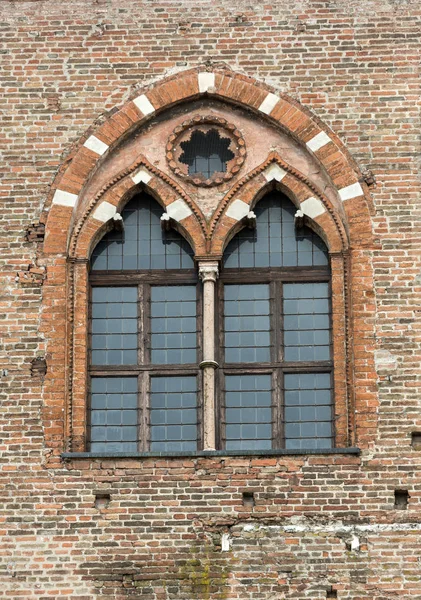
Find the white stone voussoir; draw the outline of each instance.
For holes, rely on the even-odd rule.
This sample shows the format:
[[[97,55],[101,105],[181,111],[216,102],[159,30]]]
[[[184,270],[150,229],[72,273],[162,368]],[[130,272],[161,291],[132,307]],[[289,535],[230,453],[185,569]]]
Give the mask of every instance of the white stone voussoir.
[[[210,88],[214,88],[215,86],[215,74],[210,72],[201,72],[199,73],[198,74],[198,81],[199,93],[203,93],[207,92]]]
[[[74,207],[76,204],[78,197],[77,195],[72,193],[57,189],[55,192],[52,202],[54,204],[63,206]]]
[[[307,216],[313,219],[322,214],[327,211],[326,210],[322,202],[318,199],[314,197],[310,197],[302,202],[300,206],[302,212]]]
[[[137,172],[132,175],[131,176],[132,181],[136,184],[142,182],[146,184],[148,184],[151,179],[152,179],[152,175],[148,172],[146,168],[142,167],[137,171]]]
[[[330,137],[323,131],[322,131],[316,135],[306,143],[307,147],[312,151],[315,152],[323,147],[327,144],[332,141]]]
[[[234,220],[239,221],[249,214],[250,208],[248,204],[241,200],[237,199],[231,204],[226,212],[226,215]]]
[[[145,116],[154,112],[155,112],[155,109],[145,94],[143,94],[132,100],[137,107]]]
[[[92,134],[86,141],[85,140],[84,146],[93,152],[101,156],[108,150],[109,146],[105,143]]]
[[[281,168],[278,164],[274,163],[275,164],[272,164],[265,170],[263,174],[266,179],[268,182],[273,180],[280,181],[286,176],[287,172]]]
[[[280,99],[278,96],[272,93],[269,93],[263,101],[259,107],[259,110],[265,114],[269,115]]]
[[[172,203],[167,206],[167,214],[173,219],[178,222],[186,218],[192,214],[191,208],[187,205],[185,201],[181,199],[177,199]]]
[[[357,182],[339,190],[339,195],[342,201],[343,201],[364,195],[364,193],[361,186],[359,182]]]
[[[117,208],[112,204],[104,200],[95,210],[93,213],[93,217],[98,220],[102,222],[106,222],[110,220],[116,214]]]

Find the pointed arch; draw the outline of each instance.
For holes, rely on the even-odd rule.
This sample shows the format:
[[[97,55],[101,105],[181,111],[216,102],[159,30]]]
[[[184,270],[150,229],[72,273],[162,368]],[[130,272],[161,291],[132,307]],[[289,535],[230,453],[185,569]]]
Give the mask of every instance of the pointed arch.
[[[135,130],[147,123],[151,118],[178,104],[206,96],[239,106],[257,114],[293,137],[308,152],[312,153],[331,180],[339,200],[343,202],[345,214],[350,215],[354,201],[358,206],[359,215],[363,212],[368,224],[371,206],[367,187],[355,162],[337,136],[313,114],[296,101],[266,85],[253,79],[226,69],[205,70],[199,66],[164,79],[134,95],[120,109],[111,111],[101,124],[91,127],[74,146],[55,178],[45,205],[45,210],[48,214],[47,223],[47,240],[49,232],[70,231],[81,195],[86,184],[113,150]],[[66,240],[61,236],[45,249],[47,253],[66,252]],[[365,233],[369,235],[369,226]]]
[[[88,258],[94,246],[106,230],[116,213],[120,213],[123,207],[140,186],[151,194],[162,206],[172,220],[175,227],[186,238],[196,254],[200,254],[205,251],[206,237],[206,222],[203,213],[184,190],[171,178],[149,163],[143,155],[117,176],[106,182],[102,189],[91,200],[80,215],[74,226],[69,243],[69,257],[73,259],[78,258]],[[48,236],[46,242],[48,252]]]
[[[344,220],[338,209],[316,185],[307,177],[282,159],[277,153],[273,151],[263,163],[239,181],[221,201],[213,216],[209,229],[209,235],[212,241],[211,246],[211,253],[217,256],[222,255],[224,249],[231,238],[244,224],[244,218],[253,208],[267,190],[276,186],[284,192],[312,224],[315,230],[324,240],[331,252],[345,252],[349,247],[349,235],[344,225]]]

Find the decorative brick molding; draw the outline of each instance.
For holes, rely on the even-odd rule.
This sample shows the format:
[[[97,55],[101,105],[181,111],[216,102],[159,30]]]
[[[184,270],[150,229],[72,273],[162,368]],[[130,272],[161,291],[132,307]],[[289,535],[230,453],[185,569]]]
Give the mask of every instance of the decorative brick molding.
[[[54,222],[58,221],[64,230],[70,226],[72,214],[77,206],[83,187],[113,148],[130,134],[155,116],[175,105],[199,98],[203,95],[245,108],[265,118],[297,140],[303,147],[312,152],[331,178],[333,184],[345,200],[361,196],[366,206],[370,206],[366,185],[356,164],[336,135],[300,104],[283,94],[276,94],[272,88],[253,79],[226,69],[216,69],[208,71],[198,67],[162,80],[126,102],[119,110],[111,112],[105,122],[85,134],[72,151],[55,178],[45,208],[49,213],[49,229],[55,229]],[[51,251],[66,252],[66,239],[54,243]]]

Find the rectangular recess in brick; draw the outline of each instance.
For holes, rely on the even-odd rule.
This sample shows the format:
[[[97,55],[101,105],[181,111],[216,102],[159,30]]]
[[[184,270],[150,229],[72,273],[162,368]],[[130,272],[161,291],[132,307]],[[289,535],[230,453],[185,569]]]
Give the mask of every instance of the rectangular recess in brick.
[[[254,493],[252,492],[243,492],[242,497],[242,501],[244,506],[249,508],[253,508],[255,505]]]
[[[395,509],[400,510],[407,510],[409,498],[409,494],[407,490],[395,490],[395,501],[394,505]]]
[[[411,445],[418,450],[421,450],[421,432],[412,432],[411,437]]]
[[[327,590],[326,594],[326,598],[330,598],[331,599],[336,598],[334,599],[338,598],[337,591],[332,588],[329,590]]]
[[[111,500],[111,497],[109,493],[105,493],[99,492],[95,494],[95,506],[98,510],[102,510],[107,508]]]

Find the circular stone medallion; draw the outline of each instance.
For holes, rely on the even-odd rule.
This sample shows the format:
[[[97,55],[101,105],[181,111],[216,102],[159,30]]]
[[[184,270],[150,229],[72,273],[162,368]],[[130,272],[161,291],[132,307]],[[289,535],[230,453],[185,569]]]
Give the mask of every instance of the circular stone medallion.
[[[178,126],[168,138],[166,156],[170,167],[177,176],[182,178],[197,186],[208,187],[219,185],[232,178],[240,169],[245,160],[246,154],[245,142],[239,130],[232,124],[221,118],[210,115],[203,116],[197,115]]]

